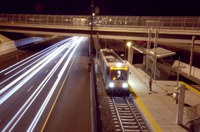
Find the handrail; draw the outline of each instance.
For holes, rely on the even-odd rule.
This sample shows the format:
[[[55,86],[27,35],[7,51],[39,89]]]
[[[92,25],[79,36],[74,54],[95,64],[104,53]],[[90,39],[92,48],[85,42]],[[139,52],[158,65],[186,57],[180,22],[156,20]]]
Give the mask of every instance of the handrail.
[[[200,91],[196,89],[182,81],[179,81],[180,84],[185,85],[186,88],[199,95],[200,95]]]

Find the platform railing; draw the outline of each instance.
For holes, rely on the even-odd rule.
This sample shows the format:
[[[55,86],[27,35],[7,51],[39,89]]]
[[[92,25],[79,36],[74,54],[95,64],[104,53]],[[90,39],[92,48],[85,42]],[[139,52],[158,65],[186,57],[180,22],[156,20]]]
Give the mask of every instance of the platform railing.
[[[129,28],[142,28],[146,27],[148,28],[167,29],[171,29],[192,30],[200,30],[200,16],[95,16],[94,19],[94,26],[104,27],[108,27]],[[90,16],[67,15],[44,15],[24,14],[0,14],[0,24],[2,23],[15,24],[25,24],[44,25],[48,25],[67,26],[90,26],[91,22],[90,21]]]
[[[198,105],[195,105],[191,107],[185,108],[185,112],[184,117],[185,115],[185,120],[183,120],[184,125],[188,127],[190,130],[195,130],[193,129],[200,130],[200,104],[196,104]]]

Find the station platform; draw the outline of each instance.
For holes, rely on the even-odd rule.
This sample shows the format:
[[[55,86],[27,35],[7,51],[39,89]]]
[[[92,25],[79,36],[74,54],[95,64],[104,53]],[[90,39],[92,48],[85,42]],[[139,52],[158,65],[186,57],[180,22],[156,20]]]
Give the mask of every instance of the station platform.
[[[137,68],[132,65],[129,64],[129,69],[131,73],[130,72],[129,79],[130,89],[134,95],[137,105],[141,111],[154,132],[187,132],[188,130],[182,126],[176,124],[176,120],[178,111],[178,105],[171,94],[177,90],[177,82],[175,81],[157,80],[153,80],[152,87],[152,91],[149,91],[149,75],[144,72],[141,68]],[[186,89],[185,92],[185,98],[184,103],[188,105],[187,106],[191,106],[196,105],[200,103],[200,92],[191,88],[192,89]],[[185,105],[184,110],[188,108]],[[183,83],[185,82],[180,82]]]

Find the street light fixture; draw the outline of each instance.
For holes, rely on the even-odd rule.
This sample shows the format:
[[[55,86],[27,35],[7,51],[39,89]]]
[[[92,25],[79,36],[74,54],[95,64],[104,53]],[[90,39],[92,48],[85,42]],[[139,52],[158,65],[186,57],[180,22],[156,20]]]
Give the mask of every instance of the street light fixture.
[[[95,13],[92,13],[93,18],[95,15]]]
[[[128,41],[127,44],[128,48],[130,48],[132,44],[132,42]]]

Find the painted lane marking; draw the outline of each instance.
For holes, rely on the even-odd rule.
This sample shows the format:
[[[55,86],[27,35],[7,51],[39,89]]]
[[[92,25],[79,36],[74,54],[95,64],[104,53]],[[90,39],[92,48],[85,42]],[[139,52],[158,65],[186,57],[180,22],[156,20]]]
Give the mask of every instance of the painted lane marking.
[[[47,73],[49,71],[47,70],[44,72]]]
[[[34,85],[33,85],[26,91],[28,92],[32,89]]]

